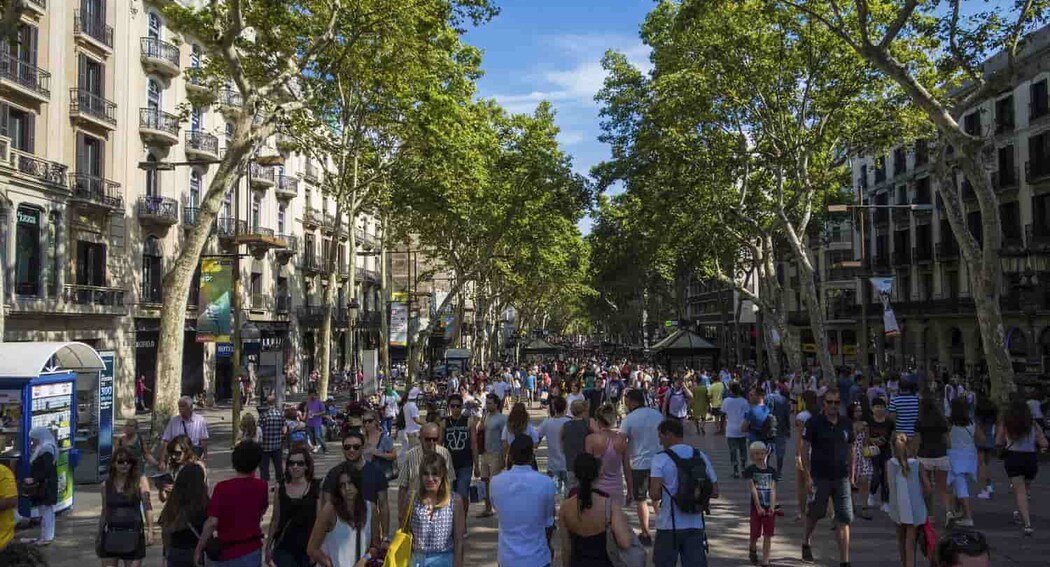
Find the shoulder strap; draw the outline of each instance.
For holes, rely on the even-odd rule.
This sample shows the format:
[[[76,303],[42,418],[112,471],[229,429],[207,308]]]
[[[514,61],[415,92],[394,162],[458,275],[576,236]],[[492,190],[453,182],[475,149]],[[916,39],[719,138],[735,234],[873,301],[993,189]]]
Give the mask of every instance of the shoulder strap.
[[[414,487],[410,493],[410,496],[408,502],[406,506],[405,515],[405,519],[402,526],[402,531],[406,533],[411,522],[411,517],[414,512],[415,494]]]

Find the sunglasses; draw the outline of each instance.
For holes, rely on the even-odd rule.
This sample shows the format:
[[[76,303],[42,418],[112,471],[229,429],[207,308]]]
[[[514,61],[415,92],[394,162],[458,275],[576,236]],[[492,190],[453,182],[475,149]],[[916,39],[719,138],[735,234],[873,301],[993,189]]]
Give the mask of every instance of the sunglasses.
[[[825,404],[830,405],[841,405],[841,400],[825,400]]]
[[[117,459],[119,460],[115,460],[115,464],[119,465],[123,465],[132,464],[134,461],[123,459]]]
[[[306,466],[306,462],[302,460],[292,460],[288,461],[288,466],[293,467],[304,467]]]
[[[343,450],[349,451],[350,450],[361,450],[362,446],[361,444],[347,444],[343,445]]]
[[[448,408],[453,409],[462,408],[462,404],[449,404]]]
[[[435,437],[423,437],[422,440],[428,442],[437,442],[439,438]]]
[[[375,421],[375,419],[363,419],[362,422],[363,424],[367,424],[374,423]]]

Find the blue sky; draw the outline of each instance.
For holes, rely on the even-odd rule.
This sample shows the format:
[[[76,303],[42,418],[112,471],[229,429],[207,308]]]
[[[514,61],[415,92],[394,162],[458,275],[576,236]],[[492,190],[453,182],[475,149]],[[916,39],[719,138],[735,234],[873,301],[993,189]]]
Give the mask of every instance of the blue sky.
[[[557,122],[561,130],[559,139],[565,150],[573,156],[575,170],[586,175],[591,167],[609,156],[609,148],[596,140],[599,133],[598,104],[592,99],[605,78],[599,62],[606,49],[614,49],[625,53],[637,65],[648,68],[648,51],[638,37],[639,26],[655,4],[652,0],[495,0],[502,13],[493,20],[467,34],[466,41],[484,51],[483,67],[485,74],[479,82],[480,97],[495,98],[510,112],[531,112],[541,100],[551,101],[557,111]],[[589,218],[583,220],[580,228],[587,232],[590,226]]]

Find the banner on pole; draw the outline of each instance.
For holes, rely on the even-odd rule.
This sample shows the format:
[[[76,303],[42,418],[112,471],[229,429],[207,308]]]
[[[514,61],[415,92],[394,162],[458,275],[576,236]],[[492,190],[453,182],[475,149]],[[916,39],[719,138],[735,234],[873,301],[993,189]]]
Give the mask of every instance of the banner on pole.
[[[204,258],[201,263],[198,317],[196,342],[218,342],[227,343],[231,342],[232,326],[232,315],[231,311],[233,272],[233,258]]]
[[[883,315],[885,334],[888,338],[899,335],[900,331],[894,312],[890,303],[890,297],[892,292],[894,277],[871,277],[870,281],[874,289],[876,295],[879,299],[883,308]]]
[[[407,303],[399,302],[391,302],[390,307],[390,323],[389,327],[390,339],[390,346],[395,346],[402,347],[407,346],[409,321],[408,318],[408,307]]]

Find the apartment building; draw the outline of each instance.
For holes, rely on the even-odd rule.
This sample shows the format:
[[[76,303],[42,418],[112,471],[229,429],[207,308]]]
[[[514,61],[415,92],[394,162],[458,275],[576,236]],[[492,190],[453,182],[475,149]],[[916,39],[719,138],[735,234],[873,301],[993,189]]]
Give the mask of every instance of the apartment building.
[[[893,206],[866,210],[863,255],[859,227],[841,227],[810,246],[820,266],[819,275],[829,322],[829,340],[839,351],[838,364],[856,364],[861,325],[860,312],[861,273],[894,277],[893,305],[901,331],[897,337],[884,337],[881,306],[873,301],[867,306],[870,360],[878,368],[926,368],[968,374],[981,373],[985,367],[967,265],[960,257],[958,244],[944,214],[939,182],[929,174],[930,146],[925,140],[893,147],[886,155],[857,157],[853,161],[854,190],[866,205]],[[1001,300],[1007,343],[1017,372],[1030,375],[1050,373],[1050,93],[1050,75],[1041,64],[1050,54],[1050,27],[1034,32],[1020,58],[1023,80],[956,117],[970,134],[984,136],[994,169],[987,174],[998,197],[1002,226],[1002,246],[999,251],[1003,281]],[[981,214],[970,184],[959,174],[951,189],[961,195],[971,233],[980,241]],[[1006,58],[1000,54],[985,62],[986,74],[1004,67]],[[794,318],[800,322],[805,316],[796,300]],[[848,268],[859,259],[862,270]],[[870,286],[864,296],[871,300]]]
[[[205,55],[193,39],[172,32],[159,11],[160,2],[133,0],[79,0],[64,2],[29,0],[16,41],[0,48],[0,191],[4,195],[0,239],[8,310],[5,341],[76,340],[116,354],[117,403],[122,415],[132,412],[134,376],[154,376],[163,278],[197,219],[198,206],[216,166],[141,168],[140,162],[171,163],[218,160],[232,129],[223,115],[239,105],[237,92],[209,93],[186,76],[185,69],[199,65]],[[282,165],[266,167],[254,162],[227,197],[205,254],[241,253],[242,313],[262,331],[262,352],[251,356],[255,371],[264,385],[293,367],[303,376],[312,370],[325,276],[322,251],[333,241],[339,270],[336,315],[339,368],[348,365],[352,297],[360,304],[356,322],[359,348],[374,348],[378,340],[379,306],[378,248],[381,230],[375,219],[365,215],[342,223],[345,229],[334,231],[335,203],[320,192],[321,168],[274,137],[264,151],[283,156]],[[228,397],[233,376],[230,346],[196,342],[196,281],[186,314],[183,393],[206,391]],[[356,231],[357,251],[348,251],[349,230]],[[351,267],[357,272],[357,289],[347,287]],[[184,103],[193,107],[186,120],[176,114]]]
[[[752,302],[735,289],[715,280],[691,277],[687,287],[685,316],[690,328],[709,341],[719,347],[719,360],[723,365],[736,366],[740,364],[766,364],[759,355],[760,331],[758,326],[757,311]],[[757,285],[748,281],[748,288],[757,293]]]

